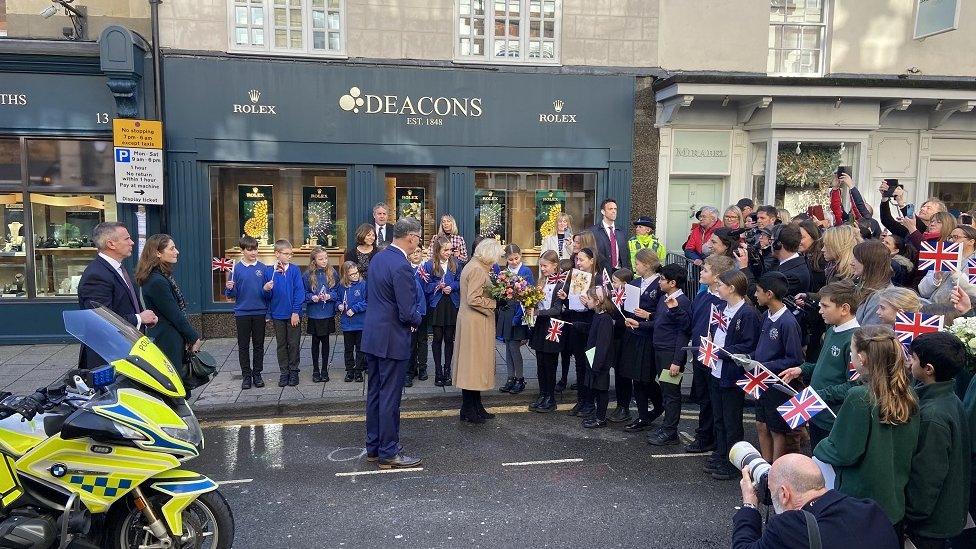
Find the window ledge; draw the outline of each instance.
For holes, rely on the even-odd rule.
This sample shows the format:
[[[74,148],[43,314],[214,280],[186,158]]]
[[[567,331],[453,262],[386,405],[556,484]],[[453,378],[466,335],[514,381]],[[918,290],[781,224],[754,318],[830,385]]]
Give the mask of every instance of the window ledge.
[[[471,58],[460,58],[456,57],[451,61],[457,64],[495,66],[493,65],[514,66],[538,66],[555,67],[562,66],[559,60],[552,60],[538,61],[534,60],[528,61],[505,60],[505,61],[500,60]]]
[[[350,59],[346,53],[320,53],[298,52],[276,51],[249,49],[229,49],[225,52],[229,54],[252,56],[261,56],[287,58],[324,59],[334,59],[341,60]]]

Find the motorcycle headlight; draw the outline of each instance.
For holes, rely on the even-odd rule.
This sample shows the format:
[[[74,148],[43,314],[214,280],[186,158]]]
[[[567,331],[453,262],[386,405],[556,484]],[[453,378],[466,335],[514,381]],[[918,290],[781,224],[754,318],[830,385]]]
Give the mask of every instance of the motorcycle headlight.
[[[130,427],[121,423],[115,422],[114,421],[113,425],[116,430],[126,439],[131,440],[147,440],[147,437],[142,433]]]
[[[191,416],[182,418],[187,425],[187,428],[162,427],[162,430],[168,435],[176,439],[193,445],[202,449],[203,445],[203,440],[202,431],[198,422],[192,414]]]

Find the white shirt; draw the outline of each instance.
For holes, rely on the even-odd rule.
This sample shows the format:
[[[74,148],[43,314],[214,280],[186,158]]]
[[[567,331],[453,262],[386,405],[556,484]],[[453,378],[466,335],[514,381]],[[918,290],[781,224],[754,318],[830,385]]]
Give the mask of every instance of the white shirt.
[[[727,324],[729,324],[733,318],[743,306],[745,302],[744,299],[735,305],[727,305],[723,311],[722,314],[725,319]],[[727,335],[727,331],[717,327],[713,341],[717,347],[724,347]]]
[[[834,332],[837,333],[843,332],[860,327],[860,326],[856,318],[852,318],[851,320],[840,325],[834,327]]]
[[[513,267],[509,266],[507,270],[513,274],[517,274],[521,269],[523,265],[524,264],[520,263],[517,266]]]
[[[241,259],[240,262],[243,266],[250,267],[254,266],[256,265],[258,261],[256,259],[254,262],[250,263],[247,262],[243,259]]]
[[[448,261],[441,261],[443,262],[439,262],[441,271],[445,273],[447,272],[448,268]]]
[[[778,321],[782,316],[788,309],[785,305],[778,312],[774,314],[770,312],[767,313],[770,320],[774,322]]]
[[[651,277],[647,278],[642,278],[640,288],[641,293],[643,294],[651,284],[656,282],[659,276],[656,274]]]
[[[667,294],[666,298],[668,299],[672,298],[672,297],[676,299],[682,295],[684,295],[682,289],[678,289],[673,292],[674,293],[668,294]]]
[[[112,266],[123,281],[127,280],[126,275],[124,274],[121,262],[114,259],[103,253],[99,252],[98,255]],[[137,330],[141,328],[142,321],[138,313],[136,316],[136,326]],[[134,286],[132,290],[135,295],[136,292]],[[138,294],[136,294],[136,298],[138,299]]]
[[[793,259],[798,258],[800,257],[798,253],[795,253],[791,255],[791,256],[784,260],[780,260],[779,264],[781,265]]]

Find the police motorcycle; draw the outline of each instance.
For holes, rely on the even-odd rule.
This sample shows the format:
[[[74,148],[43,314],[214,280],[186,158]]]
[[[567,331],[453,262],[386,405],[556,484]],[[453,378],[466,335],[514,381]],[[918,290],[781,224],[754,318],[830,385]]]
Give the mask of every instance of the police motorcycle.
[[[63,312],[66,331],[100,355],[108,364],[90,372],[75,369],[64,379],[27,396],[0,395],[0,411],[0,548],[35,549],[153,548],[172,549],[227,549],[233,545],[234,521],[230,507],[211,479],[182,467],[182,463],[198,456],[204,446],[200,425],[184,399],[187,394],[178,372],[153,342],[108,309],[100,308]]]

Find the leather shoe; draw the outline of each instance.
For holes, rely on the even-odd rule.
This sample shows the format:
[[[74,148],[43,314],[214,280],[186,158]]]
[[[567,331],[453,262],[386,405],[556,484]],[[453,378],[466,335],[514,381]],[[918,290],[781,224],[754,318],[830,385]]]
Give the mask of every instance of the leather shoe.
[[[535,411],[545,400],[545,396],[541,395],[537,398],[537,400],[532,403],[531,402],[528,406],[529,411]]]
[[[625,407],[617,407],[613,413],[609,416],[608,420],[612,423],[619,423],[629,421],[631,420],[631,415],[629,409]]]
[[[696,439],[696,440],[689,444],[684,447],[684,451],[690,453],[701,453],[710,452],[714,450],[716,446],[714,442],[706,444],[703,444],[700,440]]]
[[[713,461],[708,461],[702,468],[704,472],[709,474],[719,472],[723,470],[723,469],[720,465]]]
[[[321,381],[321,376],[319,372],[320,371],[315,370],[312,374],[312,382],[317,383]]]
[[[418,379],[421,381],[425,381],[429,379],[429,376],[426,369],[423,369],[418,372],[417,380]]]
[[[407,377],[404,384],[405,387],[412,387],[413,385],[413,378],[411,377]]]
[[[262,388],[266,385],[261,375],[254,375],[253,378],[253,383],[254,387],[258,388]]]
[[[731,480],[735,477],[729,469],[721,469],[723,470],[714,471],[710,473],[711,477],[716,480],[720,480],[724,481]]]
[[[477,411],[470,413],[466,411],[461,411],[459,418],[462,423],[466,422],[476,424],[482,424],[486,422],[486,418],[482,417]]]
[[[654,446],[671,446],[680,444],[679,438],[675,435],[668,436],[662,432],[648,438],[648,443]]]
[[[498,391],[506,393],[510,393],[515,384],[517,378],[511,377],[507,379],[506,384],[502,386]]]
[[[607,420],[599,419],[594,417],[594,418],[587,419],[582,422],[582,427],[587,429],[602,428],[606,427],[608,424]]]
[[[347,370],[344,377],[343,381],[348,383],[349,382],[353,382],[354,378],[354,374],[351,370]]]
[[[644,431],[650,428],[650,423],[642,419],[638,419],[624,427],[624,430],[628,432],[639,432]]]
[[[380,469],[387,469],[408,468],[420,465],[423,462],[421,458],[410,457],[402,454],[398,454],[392,458],[379,460],[379,465]]]
[[[250,389],[252,386],[252,377],[250,376],[244,376],[243,381],[242,379],[241,389],[244,390]]]
[[[544,399],[543,402],[533,411],[540,413],[549,413],[555,411],[557,406],[553,397],[549,396]]]
[[[379,459],[378,455],[367,454],[366,456],[367,462],[374,463],[378,461]]]
[[[364,376],[362,372],[356,372],[354,376],[354,380],[356,383],[360,383],[364,382]]]
[[[435,374],[435,380],[434,385],[438,387],[443,387],[445,384],[444,379],[440,376],[436,376]]]
[[[526,384],[524,378],[516,378],[514,383],[509,391],[511,395],[512,394],[519,394],[524,391]]]

